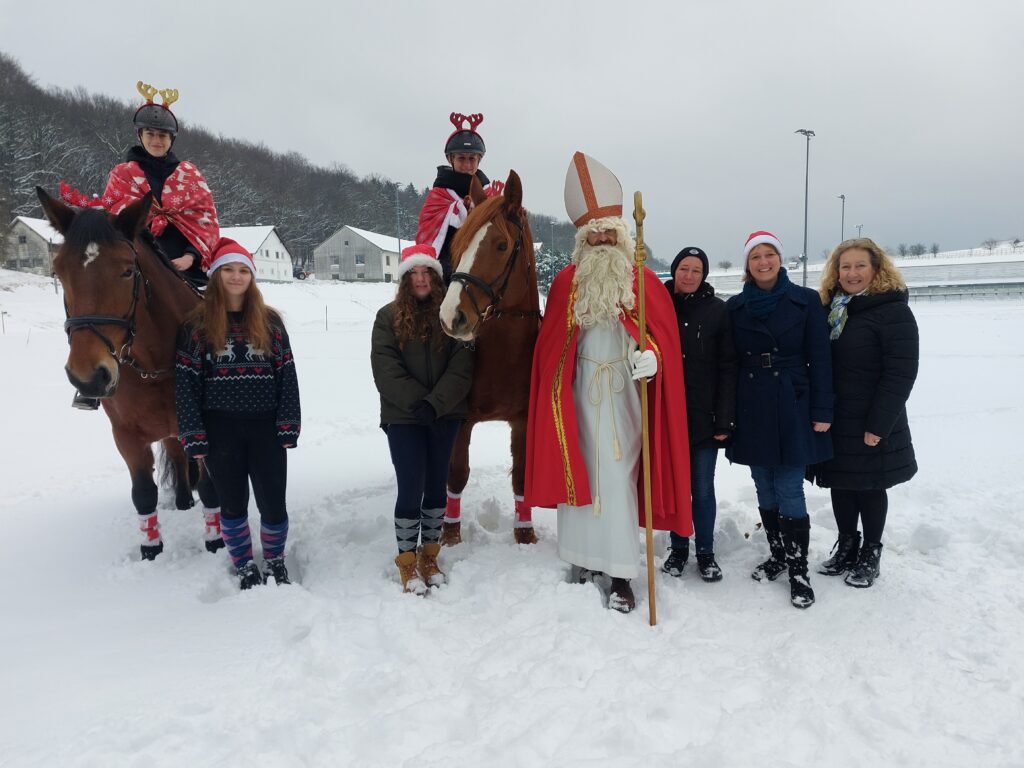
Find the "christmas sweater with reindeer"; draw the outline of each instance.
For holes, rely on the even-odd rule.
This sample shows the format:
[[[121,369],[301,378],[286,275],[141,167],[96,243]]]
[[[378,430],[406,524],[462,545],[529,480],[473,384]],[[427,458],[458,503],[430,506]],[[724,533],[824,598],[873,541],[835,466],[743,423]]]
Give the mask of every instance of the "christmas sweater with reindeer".
[[[204,456],[210,451],[203,418],[204,412],[217,411],[240,417],[275,417],[278,441],[286,447],[297,444],[301,423],[299,391],[294,361],[287,333],[279,318],[273,317],[271,324],[271,349],[266,351],[253,348],[241,323],[241,314],[229,313],[228,338],[217,344],[210,344],[201,330],[186,324],[179,333],[175,367],[176,377],[176,408],[180,439],[188,456]]]

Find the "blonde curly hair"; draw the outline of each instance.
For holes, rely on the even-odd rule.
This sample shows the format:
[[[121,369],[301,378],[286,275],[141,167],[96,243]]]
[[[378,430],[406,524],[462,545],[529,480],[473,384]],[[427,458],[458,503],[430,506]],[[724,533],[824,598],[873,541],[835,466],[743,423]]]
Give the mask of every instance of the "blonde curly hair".
[[[819,295],[823,304],[829,304],[837,291],[841,291],[839,280],[839,261],[842,254],[851,249],[861,249],[869,253],[870,261],[875,273],[866,293],[875,294],[898,290],[906,291],[908,289],[901,273],[883,249],[869,238],[853,238],[841,242],[833,251],[826,262],[823,270]]]

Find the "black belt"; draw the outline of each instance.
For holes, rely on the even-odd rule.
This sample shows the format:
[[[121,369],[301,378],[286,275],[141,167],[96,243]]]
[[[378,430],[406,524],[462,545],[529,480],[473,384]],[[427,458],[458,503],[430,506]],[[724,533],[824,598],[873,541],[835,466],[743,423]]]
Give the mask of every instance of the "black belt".
[[[766,352],[759,355],[747,355],[741,361],[741,367],[746,368],[760,368],[764,369],[783,368],[794,368],[806,366],[806,361],[803,356],[795,355],[780,355],[769,352]]]

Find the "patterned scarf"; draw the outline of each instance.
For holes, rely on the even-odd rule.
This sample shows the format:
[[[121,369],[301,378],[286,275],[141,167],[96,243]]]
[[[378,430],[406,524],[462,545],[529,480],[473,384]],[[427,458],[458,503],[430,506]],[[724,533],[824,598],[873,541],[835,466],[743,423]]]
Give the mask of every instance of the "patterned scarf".
[[[853,295],[842,293],[837,293],[832,300],[830,311],[828,315],[828,321],[831,329],[830,338],[833,341],[837,340],[841,334],[844,328],[848,317],[847,306]]]
[[[791,285],[786,269],[784,267],[779,270],[777,282],[771,289],[767,291],[759,288],[754,281],[745,283],[742,292],[746,296],[748,309],[753,318],[762,319],[770,315],[775,309],[779,301]]]

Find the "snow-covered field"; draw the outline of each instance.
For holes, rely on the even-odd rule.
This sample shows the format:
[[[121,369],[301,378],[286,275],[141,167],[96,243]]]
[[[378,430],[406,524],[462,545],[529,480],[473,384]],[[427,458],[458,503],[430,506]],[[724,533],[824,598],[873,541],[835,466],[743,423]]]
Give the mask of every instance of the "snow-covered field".
[[[922,332],[922,370],[909,407],[921,473],[892,492],[880,581],[870,590],[853,590],[837,579],[811,576],[819,601],[807,612],[790,607],[786,581],[758,585],[747,574],[767,550],[760,535],[745,539],[757,517],[747,469],[720,462],[717,552],[726,580],[705,585],[690,571],[680,580],[658,574],[658,627],[648,627],[646,580],[636,582],[639,609],[629,616],[607,611],[593,585],[570,585],[555,549],[553,512],[535,512],[543,542],[530,548],[513,544],[506,427],[490,425],[475,436],[473,477],[464,498],[465,544],[441,554],[451,585],[426,599],[401,594],[393,564],[392,473],[368,365],[369,330],[376,309],[391,298],[393,286],[302,283],[264,286],[269,301],[284,311],[296,353],[305,421],[299,448],[289,454],[290,564],[299,585],[238,592],[225,555],[204,552],[199,511],[178,512],[165,492],[161,512],[167,552],[155,562],[140,562],[127,476],[102,413],[75,412],[62,368],[66,351],[61,303],[51,281],[0,271],[3,431],[0,572],[0,766],[228,765],[281,766],[1024,766],[1024,597],[1021,590],[1024,535],[1018,516],[1024,491],[1023,303],[914,304]],[[808,487],[814,562],[826,557],[836,534],[826,491]]]

